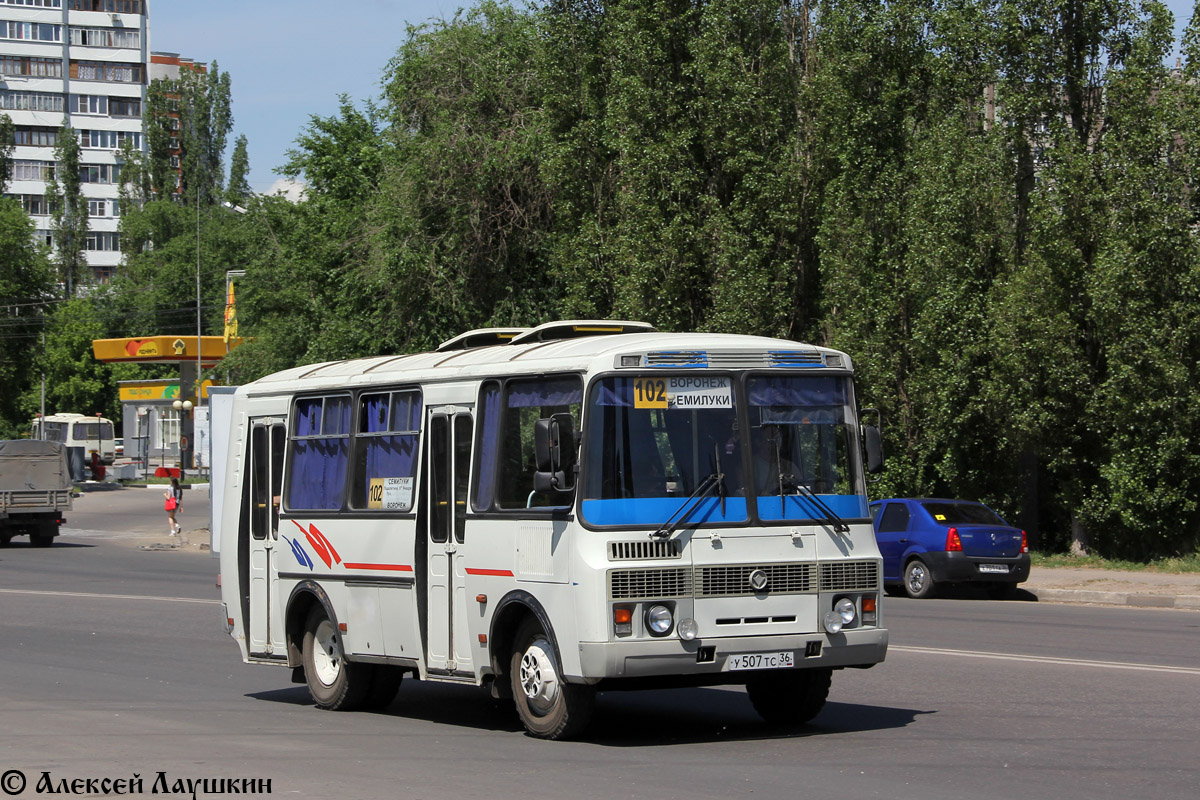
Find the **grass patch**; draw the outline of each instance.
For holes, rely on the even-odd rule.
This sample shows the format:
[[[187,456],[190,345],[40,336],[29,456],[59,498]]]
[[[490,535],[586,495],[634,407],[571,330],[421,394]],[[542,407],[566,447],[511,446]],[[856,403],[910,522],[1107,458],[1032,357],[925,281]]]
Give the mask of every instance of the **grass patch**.
[[[1109,559],[1096,555],[1078,556],[1056,553],[1051,554],[1035,552],[1031,554],[1032,566],[1049,567],[1078,567],[1100,569],[1138,571],[1169,573],[1200,573],[1200,553],[1194,553],[1186,556],[1157,559],[1146,562],[1129,561],[1117,559]]]

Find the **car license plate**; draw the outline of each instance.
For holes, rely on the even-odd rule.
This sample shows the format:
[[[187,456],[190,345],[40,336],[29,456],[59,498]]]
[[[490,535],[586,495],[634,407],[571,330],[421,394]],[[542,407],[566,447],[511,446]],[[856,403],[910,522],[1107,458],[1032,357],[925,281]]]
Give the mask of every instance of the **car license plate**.
[[[726,671],[790,668],[795,666],[795,656],[794,651],[738,654],[728,656],[723,667]]]
[[[1007,574],[1009,571],[1009,566],[1002,564],[980,564],[978,568],[981,573],[996,573]]]

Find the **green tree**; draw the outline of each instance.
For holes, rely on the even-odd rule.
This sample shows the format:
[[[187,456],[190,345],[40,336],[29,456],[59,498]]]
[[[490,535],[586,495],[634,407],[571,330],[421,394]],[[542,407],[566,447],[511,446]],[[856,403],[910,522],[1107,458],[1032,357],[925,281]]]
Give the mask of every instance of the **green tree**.
[[[86,259],[85,250],[88,227],[88,203],[81,190],[80,160],[80,148],[76,130],[65,124],[58,132],[54,149],[56,163],[46,185],[46,200],[50,210],[55,258],[66,298],[74,298],[78,286],[85,278]]]
[[[12,175],[12,155],[15,144],[14,134],[15,128],[8,114],[0,114],[0,196],[6,191]]]
[[[226,199],[230,202],[243,205],[253,192],[248,183],[249,170],[248,143],[245,135],[238,135],[230,161],[229,178],[226,194]]]
[[[0,384],[6,388],[0,395],[0,438],[14,438],[26,429],[28,421],[18,399],[38,379],[31,354],[40,349],[44,319],[51,304],[53,281],[51,269],[44,253],[33,243],[33,221],[26,215],[18,202],[9,198],[0,198]]]

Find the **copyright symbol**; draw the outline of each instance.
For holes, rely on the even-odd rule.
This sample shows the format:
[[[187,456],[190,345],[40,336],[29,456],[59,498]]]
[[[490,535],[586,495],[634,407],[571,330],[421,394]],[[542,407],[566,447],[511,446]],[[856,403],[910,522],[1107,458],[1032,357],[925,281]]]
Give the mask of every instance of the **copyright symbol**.
[[[17,770],[7,770],[0,778],[0,787],[7,795],[17,795],[23,792],[26,786],[26,779],[23,773]]]

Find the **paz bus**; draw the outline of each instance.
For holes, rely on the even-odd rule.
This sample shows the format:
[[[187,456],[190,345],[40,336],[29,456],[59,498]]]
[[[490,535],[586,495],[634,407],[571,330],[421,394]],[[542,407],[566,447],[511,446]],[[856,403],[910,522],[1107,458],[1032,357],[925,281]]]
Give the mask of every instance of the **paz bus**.
[[[58,413],[52,415],[38,416],[33,419],[31,427],[31,438],[62,443],[67,447],[82,447],[88,455],[95,451],[104,465],[111,465],[115,459],[115,448],[114,427],[111,420],[98,416],[91,416],[75,413]]]
[[[865,494],[866,473],[882,469],[878,426],[860,423],[850,357],[831,349],[754,336],[656,332],[649,324],[623,321],[563,321],[532,328],[474,330],[455,337],[432,352],[316,364],[279,372],[238,388],[232,400],[223,514],[218,522],[224,622],[246,662],[287,667],[323,709],[381,708],[393,703],[402,677],[489,687],[494,698],[511,698],[528,733],[550,740],[583,731],[599,691],[679,686],[744,685],[752,706],[770,723],[800,724],[821,711],[835,670],[870,667],[884,660],[889,636],[880,616],[880,565]]]

